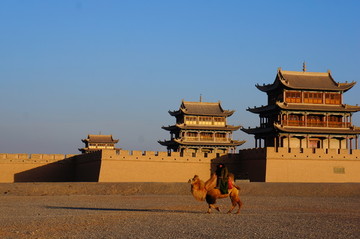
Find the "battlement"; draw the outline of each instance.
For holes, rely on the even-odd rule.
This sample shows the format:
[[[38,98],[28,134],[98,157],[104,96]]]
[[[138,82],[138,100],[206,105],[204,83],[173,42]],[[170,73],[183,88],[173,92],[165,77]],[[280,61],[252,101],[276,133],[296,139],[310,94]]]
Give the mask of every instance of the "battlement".
[[[12,154],[0,153],[0,164],[3,163],[12,163],[10,162],[17,163],[51,163],[73,157],[75,155],[53,154]]]
[[[360,150],[330,149],[318,149],[280,148],[268,147],[262,148],[243,149],[236,153],[225,154],[211,153],[190,153],[146,151],[111,150],[110,149],[75,155],[49,154],[0,154],[0,182],[50,181],[83,181],[106,182],[184,182],[196,174],[204,178],[208,178],[218,163],[224,163],[237,178],[248,179],[252,181],[279,182],[359,182]]]
[[[155,161],[172,162],[176,161],[181,162],[200,162],[202,161],[207,162],[213,159],[221,157],[228,154],[218,154],[214,153],[210,154],[204,153],[187,153],[173,152],[149,151],[138,151],[116,150],[102,150],[102,160],[127,160],[150,161]]]
[[[321,159],[332,160],[332,159],[337,160],[360,160],[360,150],[358,149],[349,150],[345,149],[331,149],[309,148],[281,148],[267,147],[266,153],[269,158],[295,159],[299,158],[304,159],[308,159],[317,160]]]

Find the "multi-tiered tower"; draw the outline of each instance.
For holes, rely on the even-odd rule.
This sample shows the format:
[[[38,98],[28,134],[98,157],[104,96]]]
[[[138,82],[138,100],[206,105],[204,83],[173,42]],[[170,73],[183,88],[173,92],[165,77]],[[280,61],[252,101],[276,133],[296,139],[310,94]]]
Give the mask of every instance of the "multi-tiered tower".
[[[264,85],[255,85],[258,89],[268,94],[268,104],[265,106],[250,108],[246,110],[260,115],[260,127],[244,129],[241,129],[246,133],[255,135],[255,147],[267,146],[271,147],[300,148],[349,149],[358,148],[358,136],[360,132],[360,128],[356,127],[352,124],[352,113],[360,111],[360,107],[348,105],[343,102],[343,94],[354,86],[356,82],[347,83],[341,83],[335,82],[329,71],[325,73],[311,72],[306,72],[305,65],[302,72],[290,71],[283,71],[279,67],[275,80],[272,84]]]
[[[182,101],[180,108],[176,111],[169,111],[169,115],[176,117],[176,123],[177,124],[161,128],[170,131],[171,139],[164,141],[158,141],[161,145],[166,146],[169,151],[194,153],[198,152],[217,153],[226,153],[234,149],[238,146],[242,145],[245,141],[232,140],[232,132],[239,129],[240,126],[227,125],[227,117],[231,116],[235,111],[224,110],[219,102],[215,103],[203,102],[200,99],[200,102],[192,102]]]

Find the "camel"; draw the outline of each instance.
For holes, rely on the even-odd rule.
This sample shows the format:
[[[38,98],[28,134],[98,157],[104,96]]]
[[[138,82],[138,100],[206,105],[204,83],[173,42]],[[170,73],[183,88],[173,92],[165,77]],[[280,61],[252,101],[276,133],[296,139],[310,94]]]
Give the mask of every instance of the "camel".
[[[198,175],[196,175],[191,179],[189,179],[189,183],[191,183],[191,192],[195,199],[199,201],[206,201],[209,207],[207,213],[211,213],[211,209],[213,208],[220,212],[219,207],[215,205],[217,199],[220,199],[230,197],[232,203],[231,207],[227,213],[231,213],[234,208],[238,205],[238,209],[236,214],[239,214],[242,203],[239,196],[239,192],[240,188],[234,184],[233,188],[229,190],[228,194],[221,194],[219,189],[215,188],[217,179],[216,174],[213,174],[209,180],[205,182],[200,179]],[[234,181],[234,175],[229,175],[230,180]]]

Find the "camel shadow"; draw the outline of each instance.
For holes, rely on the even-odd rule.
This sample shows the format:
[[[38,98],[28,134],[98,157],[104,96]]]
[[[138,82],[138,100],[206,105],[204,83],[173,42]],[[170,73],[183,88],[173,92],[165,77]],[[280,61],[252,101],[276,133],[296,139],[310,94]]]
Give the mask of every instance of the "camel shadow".
[[[81,207],[73,207],[55,206],[46,206],[47,209],[56,209],[75,210],[80,210],[99,211],[110,211],[129,212],[144,212],[163,213],[180,213],[185,214],[183,213],[198,214],[203,214],[203,212],[197,211],[178,210],[164,209],[144,209],[124,208],[101,208]]]

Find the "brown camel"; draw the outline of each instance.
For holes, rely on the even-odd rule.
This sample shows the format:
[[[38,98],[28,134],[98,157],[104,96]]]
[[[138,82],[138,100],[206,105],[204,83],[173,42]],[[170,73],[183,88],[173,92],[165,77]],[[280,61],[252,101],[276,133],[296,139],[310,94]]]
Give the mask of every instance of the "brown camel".
[[[198,175],[196,175],[191,179],[189,179],[189,183],[191,183],[191,192],[195,199],[201,201],[206,201],[209,205],[207,213],[211,213],[211,209],[214,208],[219,211],[220,211],[219,207],[215,205],[217,199],[221,199],[223,198],[230,197],[232,203],[231,207],[227,213],[231,213],[234,208],[238,205],[238,209],[236,214],[240,213],[240,209],[242,205],[242,203],[239,196],[239,192],[240,188],[234,184],[233,188],[229,190],[228,194],[221,194],[220,190],[215,187],[217,178],[214,173],[209,180],[205,182],[200,179]],[[234,175],[229,175],[230,180],[234,181]]]

